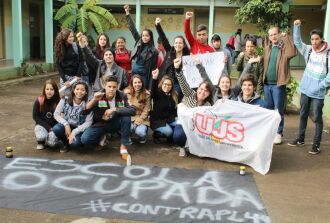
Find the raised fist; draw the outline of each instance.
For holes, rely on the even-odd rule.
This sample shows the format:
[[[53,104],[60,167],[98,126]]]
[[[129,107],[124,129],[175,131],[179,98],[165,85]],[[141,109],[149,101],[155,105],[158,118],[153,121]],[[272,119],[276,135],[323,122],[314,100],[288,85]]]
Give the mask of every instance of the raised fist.
[[[186,19],[188,19],[192,18],[194,13],[190,11],[189,11],[187,12],[186,13]]]
[[[182,60],[181,57],[177,57],[179,58],[174,59],[173,63],[174,61],[174,66],[177,70],[179,68]]]
[[[294,21],[294,25],[299,26],[301,25],[301,20],[298,19]]]
[[[159,72],[158,68],[152,71],[152,77],[153,79],[157,79],[158,78]]]
[[[156,25],[160,23],[161,23],[161,18],[157,17],[155,21],[155,23]]]
[[[124,9],[127,15],[129,14],[129,11],[130,9],[128,4],[126,4],[125,6],[124,4]]]

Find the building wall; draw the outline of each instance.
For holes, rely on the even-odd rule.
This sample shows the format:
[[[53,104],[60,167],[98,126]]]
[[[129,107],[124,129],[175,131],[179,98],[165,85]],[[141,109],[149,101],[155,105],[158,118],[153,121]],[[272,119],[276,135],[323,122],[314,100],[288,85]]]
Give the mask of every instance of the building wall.
[[[4,21],[5,39],[6,57],[6,59],[13,59],[13,55],[12,51],[13,49],[12,45],[13,43],[12,22],[12,14],[11,10],[12,10],[11,4],[11,0],[4,0]]]

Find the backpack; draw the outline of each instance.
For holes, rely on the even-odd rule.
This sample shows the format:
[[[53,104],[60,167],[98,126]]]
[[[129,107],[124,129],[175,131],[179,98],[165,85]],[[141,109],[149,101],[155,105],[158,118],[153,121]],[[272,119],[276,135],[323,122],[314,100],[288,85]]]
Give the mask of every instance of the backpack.
[[[328,49],[326,53],[326,73],[327,75],[329,70],[328,69],[328,65],[329,53],[330,49]],[[306,64],[306,66],[309,61],[310,57],[310,56],[312,52],[312,48],[311,48],[308,53],[308,55]]]
[[[42,95],[38,97],[39,107],[39,112],[41,113],[43,109],[44,99],[44,95],[43,97]],[[54,112],[56,108],[57,105],[55,104],[54,103],[52,111]]]

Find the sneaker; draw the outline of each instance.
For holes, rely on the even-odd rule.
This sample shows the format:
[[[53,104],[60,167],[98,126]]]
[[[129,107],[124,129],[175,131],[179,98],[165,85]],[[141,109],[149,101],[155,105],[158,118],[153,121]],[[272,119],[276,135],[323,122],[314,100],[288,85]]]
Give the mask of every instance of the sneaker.
[[[179,153],[179,157],[185,157],[186,156],[186,152],[185,148],[181,147],[180,146]]]
[[[37,144],[36,148],[37,150],[41,150],[45,149],[45,148],[44,144]]]
[[[126,166],[131,166],[132,164],[132,160],[130,155],[128,153],[126,161]]]
[[[141,144],[145,144],[147,140],[146,138],[142,140],[137,141]]]
[[[67,153],[69,151],[69,147],[66,145],[65,145],[60,149],[60,153]]]
[[[104,147],[106,144],[106,137],[107,139],[106,134],[104,134],[101,138],[100,143],[99,141],[99,146]]]
[[[307,153],[314,155],[318,154],[319,152],[320,154],[320,150],[319,145],[314,145],[313,143],[312,149]]]
[[[282,143],[282,135],[281,134],[277,134],[273,142],[273,144],[277,144],[275,145],[280,144]]]
[[[292,146],[292,147],[296,146],[300,146],[305,144],[303,140],[295,139],[295,140],[287,144],[288,146]]]

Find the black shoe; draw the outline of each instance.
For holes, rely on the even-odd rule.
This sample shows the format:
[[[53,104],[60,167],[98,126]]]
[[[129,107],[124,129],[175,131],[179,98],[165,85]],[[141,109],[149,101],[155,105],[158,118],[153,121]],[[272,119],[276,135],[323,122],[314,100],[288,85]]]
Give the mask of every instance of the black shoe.
[[[289,146],[300,146],[305,144],[306,143],[302,140],[296,139],[295,140],[287,144]]]
[[[69,150],[69,146],[68,145],[64,145],[60,150],[60,153],[67,153]]]
[[[320,148],[319,147],[321,146],[318,145],[314,145],[313,143],[312,149],[307,153],[314,155],[321,153],[320,152]]]
[[[161,140],[162,134],[158,132],[154,132],[152,136],[153,142],[156,144],[160,144],[161,142]]]

